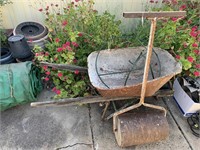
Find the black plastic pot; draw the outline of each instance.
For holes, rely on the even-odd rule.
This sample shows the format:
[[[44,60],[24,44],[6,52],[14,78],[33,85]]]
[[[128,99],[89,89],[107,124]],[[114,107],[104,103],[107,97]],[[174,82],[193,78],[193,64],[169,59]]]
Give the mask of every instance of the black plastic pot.
[[[15,58],[25,58],[31,56],[32,54],[31,50],[24,36],[22,35],[17,35],[9,37],[8,42],[10,46],[10,49],[12,53],[12,56]]]
[[[19,34],[24,35],[27,40],[37,40],[43,37],[47,34],[47,30],[46,27],[39,23],[35,22],[23,22],[18,25],[17,26],[13,31],[14,36],[15,35]]]
[[[13,58],[11,53],[9,49],[7,48],[0,48],[0,64],[8,64],[16,62],[17,61]]]
[[[32,61],[33,60],[35,55],[34,54],[33,52],[32,55],[28,57],[24,58],[17,58],[16,60],[17,62],[21,62]]]

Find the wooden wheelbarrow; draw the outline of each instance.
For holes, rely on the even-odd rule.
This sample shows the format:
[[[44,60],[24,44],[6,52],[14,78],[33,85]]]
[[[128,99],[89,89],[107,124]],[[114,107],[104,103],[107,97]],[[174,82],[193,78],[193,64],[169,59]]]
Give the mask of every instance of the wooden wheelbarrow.
[[[108,102],[107,105],[111,101],[121,100],[134,98],[140,96],[140,102],[118,111],[113,114],[113,129],[118,145],[124,147],[158,141],[164,139],[168,136],[169,128],[166,117],[166,111],[163,107],[145,103],[143,98],[150,96],[159,96],[159,93],[163,93],[159,89],[175,75],[181,72],[182,68],[180,64],[166,51],[158,48],[153,48],[153,43],[157,19],[165,17],[176,17],[185,16],[186,12],[182,11],[177,12],[151,12],[129,13],[124,13],[123,16],[127,18],[134,18],[143,17],[151,20],[151,28],[148,47],[147,48],[141,47],[120,49],[104,50],[91,53],[88,57],[88,69],[83,67],[58,64],[43,63],[41,64],[61,69],[66,69],[71,71],[78,70],[82,72],[88,72],[91,83],[99,92],[102,96],[81,98],[72,98],[55,101],[43,102],[37,102],[31,103],[31,106],[36,106],[69,105],[102,102]]]

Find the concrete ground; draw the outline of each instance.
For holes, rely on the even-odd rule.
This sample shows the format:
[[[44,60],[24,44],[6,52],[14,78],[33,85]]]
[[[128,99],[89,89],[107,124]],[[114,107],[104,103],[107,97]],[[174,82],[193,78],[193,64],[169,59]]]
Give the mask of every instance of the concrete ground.
[[[101,121],[101,114],[102,108],[100,108],[98,104],[85,105],[81,106],[57,107],[43,107],[33,108],[28,104],[24,105],[18,106],[5,111],[1,112],[0,133],[0,149],[3,150],[123,150],[116,143],[114,135],[112,131],[112,119],[105,122]],[[154,100],[155,103],[165,107],[168,111],[167,118],[170,128],[170,135],[166,140],[155,143],[125,148],[123,149],[132,150],[198,150],[200,146],[200,140],[192,134],[186,120],[182,115],[178,109],[172,98],[166,98],[163,100]],[[51,91],[43,91],[37,100],[41,101],[45,101],[50,99],[52,95]]]

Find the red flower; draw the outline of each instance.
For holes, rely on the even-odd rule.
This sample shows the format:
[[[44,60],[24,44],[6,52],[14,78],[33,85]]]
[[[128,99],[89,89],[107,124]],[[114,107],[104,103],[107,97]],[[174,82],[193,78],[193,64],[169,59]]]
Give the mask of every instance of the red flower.
[[[58,39],[57,37],[55,40],[56,43],[59,43],[60,41],[59,37]]]
[[[150,3],[154,3],[154,0],[150,0]]]
[[[44,78],[45,81],[49,81],[49,78],[47,77]]]
[[[40,56],[39,53],[35,53],[35,56]]]
[[[63,49],[64,48],[61,47],[57,48],[57,52],[61,52]]]
[[[63,75],[60,71],[58,74],[58,77],[62,77]]]
[[[68,46],[70,46],[70,42],[68,42],[64,43]]]
[[[76,42],[72,42],[72,44],[74,47],[78,47],[79,46]]]
[[[174,17],[170,19],[175,22],[176,20],[177,22],[177,18]]]
[[[54,60],[57,61],[58,59],[59,58],[55,57]]]
[[[188,48],[186,47],[188,46],[186,42],[183,43],[184,48]]]
[[[47,70],[48,66],[43,66],[43,69],[46,70]]]
[[[68,45],[67,44],[63,44],[62,47],[64,49],[66,49]]]
[[[56,94],[59,95],[61,94],[61,91],[60,90],[56,90]]]
[[[195,31],[199,28],[197,26],[193,26],[191,30],[194,31]]]
[[[177,0],[172,0],[172,4],[174,5],[178,4]]]
[[[40,8],[39,11],[42,12],[43,10],[44,9]]]
[[[193,22],[190,20],[186,23],[191,24]]]
[[[196,71],[195,70],[194,75],[195,77],[199,77],[200,76],[200,72]]]
[[[199,69],[200,69],[200,64],[196,64],[196,68]]]
[[[58,91],[57,90],[55,86],[52,90],[54,92]]]
[[[50,72],[48,71],[44,73],[47,75],[50,75]]]
[[[176,55],[176,59],[180,59],[181,58],[180,55]]]
[[[73,62],[76,63],[77,63],[77,59],[74,59]]]
[[[193,57],[189,56],[188,55],[187,60],[192,63],[194,61]]]
[[[62,26],[66,26],[68,23],[66,20],[62,22]]]
[[[193,52],[198,55],[200,55],[200,50],[194,50]]]
[[[32,43],[33,41],[31,38],[28,42]]]
[[[49,56],[49,52],[45,52],[45,56]]]
[[[186,5],[185,4],[183,5],[178,9],[182,10],[186,9]]]
[[[83,34],[79,32],[78,35],[79,37],[83,36]]]
[[[75,0],[75,2],[79,2],[81,0]]]
[[[73,72],[77,75],[80,73],[78,72],[80,71],[76,70]]]
[[[190,36],[195,37],[199,34],[198,33],[192,30],[190,33]]]
[[[192,46],[193,47],[198,47],[198,44],[197,43],[193,43]]]

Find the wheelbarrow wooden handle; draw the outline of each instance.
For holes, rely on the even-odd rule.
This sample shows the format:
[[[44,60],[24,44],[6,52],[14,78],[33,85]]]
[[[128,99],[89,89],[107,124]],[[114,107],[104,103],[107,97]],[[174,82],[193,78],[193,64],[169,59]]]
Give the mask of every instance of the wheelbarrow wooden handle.
[[[128,18],[143,18],[141,17],[148,18],[161,18],[166,17],[164,18],[169,17],[181,17],[186,16],[186,11],[165,11],[159,12],[161,11],[157,12],[156,11],[154,12],[125,12],[123,13],[123,17]]]
[[[74,65],[64,64],[57,64],[45,62],[41,62],[39,63],[43,66],[47,66],[52,67],[58,69],[67,70],[73,72],[77,70],[80,72],[84,72],[87,73],[88,69],[86,67],[82,67]]]

